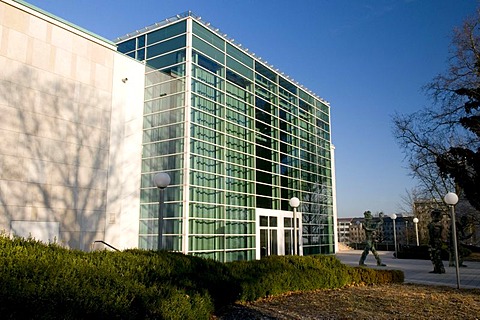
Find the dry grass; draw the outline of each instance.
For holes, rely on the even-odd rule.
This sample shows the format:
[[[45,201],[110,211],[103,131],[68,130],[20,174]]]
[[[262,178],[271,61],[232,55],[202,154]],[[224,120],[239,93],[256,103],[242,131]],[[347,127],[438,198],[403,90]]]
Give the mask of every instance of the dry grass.
[[[480,319],[480,289],[457,289],[446,287],[400,284],[395,285],[359,286],[330,290],[321,290],[305,293],[294,293],[278,297],[266,299],[252,303],[237,305],[229,309],[220,319],[357,319]]]
[[[265,299],[251,303],[237,304],[231,307],[217,318],[224,320],[239,319],[381,319],[480,319],[480,289],[457,289],[448,287],[405,284],[394,284],[390,285],[366,286],[354,286],[345,288],[302,293],[293,293],[277,297]],[[480,261],[480,253],[475,253],[464,260],[469,261]]]

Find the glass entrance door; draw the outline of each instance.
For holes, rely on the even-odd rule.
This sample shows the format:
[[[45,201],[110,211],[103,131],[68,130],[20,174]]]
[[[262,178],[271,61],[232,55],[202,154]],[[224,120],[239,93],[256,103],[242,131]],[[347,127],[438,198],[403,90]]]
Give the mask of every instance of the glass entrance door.
[[[260,216],[260,248],[261,252],[260,256],[262,257],[272,255],[278,255],[279,253],[278,224],[277,217],[269,216]]]
[[[286,217],[284,219],[284,245],[285,255],[293,255],[294,253],[294,238],[292,222],[292,218]]]
[[[295,243],[294,236],[294,229],[293,216],[292,212],[276,210],[266,210],[262,209],[257,212],[257,219],[258,223],[257,228],[257,251],[256,258],[259,259],[266,256],[275,255],[291,255],[295,254],[294,247]],[[302,256],[301,244],[298,242],[298,254]],[[300,233],[298,239],[301,239],[301,224],[296,231]],[[300,223],[301,219],[298,215],[297,218],[297,225]]]

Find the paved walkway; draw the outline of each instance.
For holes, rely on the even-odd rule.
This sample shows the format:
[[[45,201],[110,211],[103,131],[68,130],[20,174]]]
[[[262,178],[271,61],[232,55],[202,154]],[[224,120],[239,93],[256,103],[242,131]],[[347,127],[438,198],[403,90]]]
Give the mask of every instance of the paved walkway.
[[[430,260],[400,259],[393,258],[393,252],[383,251],[378,251],[383,263],[387,265],[386,267],[377,267],[375,257],[370,253],[365,262],[368,268],[377,268],[403,270],[405,277],[405,283],[411,283],[431,285],[441,285],[453,287],[457,288],[456,267],[448,267],[448,261],[444,261],[446,272],[445,274],[434,274],[428,273],[434,269]],[[460,279],[460,288],[480,288],[480,262],[475,262],[465,261],[467,267],[459,269]],[[344,251],[340,251],[335,255],[345,264],[353,266],[357,266],[362,252],[361,250],[348,250]]]

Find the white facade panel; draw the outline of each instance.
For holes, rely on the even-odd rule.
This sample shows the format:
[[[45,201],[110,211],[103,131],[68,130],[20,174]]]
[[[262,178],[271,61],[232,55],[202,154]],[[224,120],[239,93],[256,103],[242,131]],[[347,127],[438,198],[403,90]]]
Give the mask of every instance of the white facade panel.
[[[109,167],[107,210],[107,217],[105,231],[105,241],[118,249],[134,248],[138,246],[139,217],[140,207],[140,189],[143,115],[144,65],[123,55],[117,54],[114,58],[112,115],[111,120]]]
[[[0,150],[0,230],[24,236],[35,233],[44,226],[49,237],[52,224],[57,225],[55,236],[59,242],[71,248],[89,250],[95,240],[116,240],[112,234],[122,235],[121,247],[135,247],[138,241],[138,203],[141,143],[141,115],[143,107],[143,65],[116,52],[113,44],[31,7],[11,0],[0,0],[0,113],[2,117],[0,124],[1,145]],[[106,212],[114,212],[118,218],[114,224],[109,224],[112,215]],[[112,208],[112,198],[120,203],[117,211]],[[130,78],[127,83],[120,80],[124,77]],[[123,216],[122,209],[132,215]],[[108,187],[114,184],[115,188],[108,192]]]

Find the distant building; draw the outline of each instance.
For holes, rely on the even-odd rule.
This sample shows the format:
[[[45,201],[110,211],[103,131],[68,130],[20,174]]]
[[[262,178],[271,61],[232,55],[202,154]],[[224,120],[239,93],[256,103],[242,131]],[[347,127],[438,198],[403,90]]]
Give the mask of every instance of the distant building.
[[[347,244],[347,246],[350,242],[350,229],[352,218],[338,218],[337,221],[337,241],[340,243]]]

